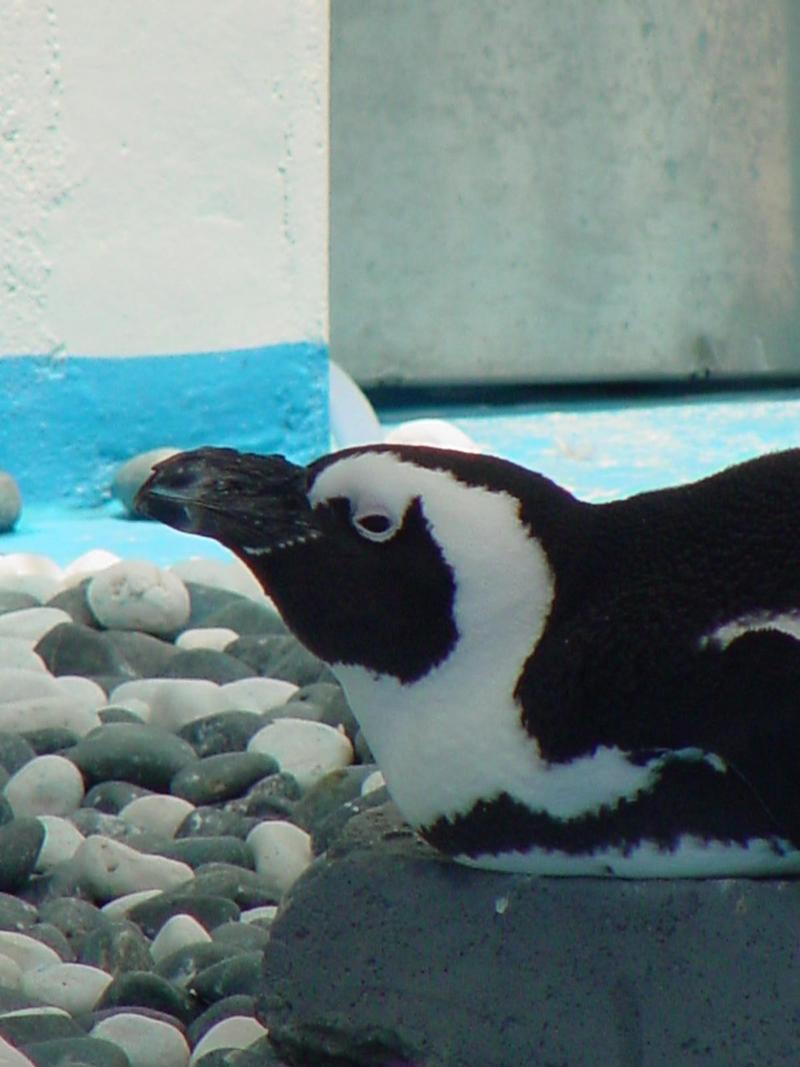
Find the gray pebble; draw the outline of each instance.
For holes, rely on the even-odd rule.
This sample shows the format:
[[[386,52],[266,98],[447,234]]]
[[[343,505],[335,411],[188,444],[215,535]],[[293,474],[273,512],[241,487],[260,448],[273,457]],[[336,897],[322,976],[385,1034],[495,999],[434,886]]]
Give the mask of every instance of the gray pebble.
[[[288,631],[280,616],[270,607],[246,597],[239,597],[235,600],[231,600],[224,606],[206,615],[202,625],[209,627],[222,627],[229,628],[241,635],[265,635],[286,636]],[[229,645],[225,650],[237,655]]]
[[[112,723],[98,728],[83,738],[67,755],[80,769],[89,784],[110,779],[120,779],[160,792],[167,791],[172,778],[181,768],[196,760],[195,752],[188,743],[168,732],[145,724],[135,725]]]
[[[78,1024],[66,1015],[43,1008],[42,1011],[25,1014],[0,1016],[0,1035],[16,1047],[24,1047],[40,1041],[48,1041],[86,1036]]]
[[[34,758],[35,754],[33,748],[17,733],[0,732],[0,765],[7,771],[12,774]]]
[[[78,956],[78,962],[99,968],[115,976],[127,972],[153,969],[153,962],[149,950],[149,942],[140,929],[134,923],[127,920],[106,921],[86,935]]]
[[[155,973],[172,984],[184,990],[190,986],[199,972],[214,964],[230,958],[240,950],[227,945],[210,942],[197,942],[182,947],[171,953],[156,965]]]
[[[197,1017],[190,1025],[187,1032],[192,1045],[196,1045],[203,1035],[215,1025],[224,1019],[234,1015],[255,1016],[255,998],[244,994],[236,994],[216,1002]]]
[[[214,964],[202,971],[195,977],[191,988],[201,1002],[207,1004],[237,994],[257,996],[263,989],[263,951],[250,951],[235,955],[228,959]]]
[[[122,674],[133,677],[124,660],[103,634],[92,628],[74,623],[66,622],[52,628],[39,640],[34,650],[41,656],[50,672],[55,675],[89,675]]]
[[[116,650],[131,676],[147,678],[160,676],[178,653],[173,643],[153,635],[134,630],[126,630],[110,629],[104,633],[108,643]]]
[[[8,473],[0,470],[0,533],[4,533],[13,529],[19,519],[22,509],[22,497],[18,486],[14,478]]]
[[[192,886],[192,895],[217,895],[232,901],[242,910],[276,903],[275,897],[265,887],[260,877],[253,872],[240,867],[226,864],[214,863],[197,869]],[[227,916],[206,927],[212,929],[230,920]]]
[[[40,606],[40,602],[34,595],[18,590],[0,589],[0,615],[10,612]]]
[[[277,772],[279,768],[275,759],[262,753],[246,752],[233,752],[205,757],[183,767],[172,779],[169,786],[171,794],[181,797],[198,806],[224,801],[239,796],[257,781]]]
[[[116,815],[128,804],[139,797],[151,795],[151,791],[124,781],[111,779],[98,783],[88,790],[83,799],[82,808],[92,808],[104,813]]]
[[[160,676],[170,678],[200,678],[223,684],[254,676],[256,672],[244,662],[225,652],[207,648],[199,648],[177,651],[162,670],[158,672]]]
[[[131,921],[137,924],[144,934],[151,938],[155,937],[165,922],[174,915],[185,914],[195,919],[208,930],[228,921],[237,921],[240,915],[240,909],[234,901],[227,896],[209,894],[200,892],[169,891],[135,905],[128,913]]]
[[[258,822],[257,818],[251,818],[236,812],[214,807],[200,807],[188,814],[177,830],[175,835],[176,839],[200,836],[210,836],[229,835],[244,839]]]
[[[222,924],[211,931],[212,938],[215,943],[222,944],[239,952],[255,950],[264,950],[269,942],[269,930],[251,923],[238,922]]]
[[[266,724],[264,717],[254,712],[246,711],[225,711],[198,719],[186,724],[177,732],[179,736],[191,744],[199,758],[230,752],[244,751],[250,738]]]
[[[185,628],[208,627],[212,624],[207,621],[218,613],[232,605],[246,602],[250,599],[234,591],[189,580],[184,581],[190,597],[190,612],[189,619]]]
[[[53,924],[48,922],[40,922],[24,931],[27,935],[51,948],[60,956],[62,961],[66,963],[75,962],[76,955],[69,941],[61,930]]]
[[[22,1046],[22,1050],[36,1067],[131,1067],[130,1060],[124,1051],[117,1045],[109,1041],[84,1035],[80,1036],[56,1038]]]
[[[97,628],[97,622],[88,604],[87,591],[91,577],[86,577],[76,584],[60,591],[49,599],[46,606],[58,608],[67,612],[71,617],[74,623],[92,628]]]
[[[225,805],[226,809],[256,819],[293,816],[295,803],[302,795],[301,788],[292,774],[281,772],[266,777],[251,787],[243,797],[229,802]]]
[[[334,682],[334,676],[326,665],[301,645],[293,636],[270,634],[242,636],[226,648],[227,652],[248,664],[260,675],[290,681],[301,687],[320,682]]]
[[[44,826],[36,818],[28,817],[14,818],[0,828],[0,891],[13,893],[24,885],[33,871],[44,840],[45,832]]]
[[[59,929],[69,943],[76,957],[80,952],[87,936],[95,930],[107,924],[109,920],[103,914],[98,907],[87,901],[72,897],[61,897],[44,902],[39,909],[39,916],[43,922]]]
[[[38,921],[39,915],[37,908],[13,895],[8,893],[0,893],[0,930],[7,931],[27,932],[27,928],[31,927]]]
[[[160,855],[184,862],[194,869],[205,864],[217,862],[230,864],[254,870],[255,863],[252,849],[240,838],[229,835],[216,835],[207,837],[197,836],[171,840],[155,849],[151,849]]]
[[[42,755],[60,753],[64,750],[72,747],[80,740],[79,735],[66,727],[53,726],[31,731],[23,731],[21,735],[34,751],[36,755]]]
[[[184,991],[171,984],[168,980],[150,971],[128,971],[117,975],[98,1001],[96,1011],[127,1006],[147,1008],[172,1017],[183,1022],[189,1022],[198,1012],[198,1007],[194,1000]]]
[[[318,828],[323,825],[330,815],[343,805],[360,798],[362,785],[365,779],[378,768],[373,764],[349,766],[332,771],[313,786],[297,804],[294,809],[294,821],[313,835]]]

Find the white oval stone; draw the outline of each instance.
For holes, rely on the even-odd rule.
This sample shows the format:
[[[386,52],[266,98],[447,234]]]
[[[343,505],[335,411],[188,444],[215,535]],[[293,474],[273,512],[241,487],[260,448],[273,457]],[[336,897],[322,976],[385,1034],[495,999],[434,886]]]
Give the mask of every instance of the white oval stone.
[[[249,751],[269,754],[277,760],[282,770],[293,775],[302,789],[307,789],[331,771],[347,766],[353,762],[353,747],[344,733],[326,724],[287,717],[275,720],[257,732],[250,740],[247,747]]]
[[[42,606],[20,609],[0,615],[0,635],[27,639],[36,643],[55,626],[65,622],[72,622],[71,616],[66,612],[58,608]]]
[[[159,684],[154,690],[150,699],[150,711],[148,722],[153,726],[160,727],[171,732],[176,732],[189,722],[206,717],[221,711],[229,710],[229,706],[218,684],[207,680],[206,679],[161,679]]]
[[[191,1067],[204,1055],[216,1049],[227,1048],[243,1049],[248,1047],[268,1033],[267,1029],[263,1026],[252,1016],[234,1015],[226,1018],[210,1028],[197,1043],[192,1053],[190,1063]]]
[[[101,835],[90,835],[83,843],[74,855],[81,883],[94,894],[97,899],[106,900],[146,889],[167,890],[187,882],[194,877],[192,869],[187,864],[164,857],[142,853],[122,843]]]
[[[195,811],[195,806],[183,798],[170,795],[155,794],[136,798],[119,811],[119,817],[128,823],[169,838],[173,838],[178,828],[190,812]]]
[[[0,706],[6,704],[29,698],[56,696],[60,694],[56,678],[48,673],[43,673],[36,669],[7,666],[0,668]]]
[[[147,561],[139,560],[124,560],[107,568],[93,577],[87,588],[87,600],[92,611],[99,623],[108,628],[133,629],[159,635],[170,634],[184,626],[190,614],[190,598],[186,587],[179,577]]]
[[[23,975],[34,968],[55,965],[63,962],[58,954],[49,946],[27,935],[12,931],[0,931],[0,955],[6,956],[13,960],[20,968]]]
[[[55,815],[38,815],[38,821],[45,827],[45,837],[37,859],[35,868],[37,872],[46,872],[71,859],[84,840],[84,835],[68,820]]]
[[[261,713],[283,705],[297,692],[299,687],[293,683],[279,679],[263,677],[248,677],[224,684],[220,688],[229,710],[240,710]]]
[[[188,1067],[190,1051],[186,1040],[175,1026],[157,1019],[133,1012],[121,1012],[98,1022],[89,1033],[91,1037],[104,1039],[118,1045],[128,1056],[132,1067]]]
[[[184,650],[204,648],[220,651],[224,650],[230,643],[238,638],[237,632],[227,627],[199,627],[183,631],[175,641],[175,645]]]
[[[108,697],[100,685],[89,678],[75,675],[60,675],[55,679],[59,692],[63,695],[91,711],[96,711],[108,704]]]
[[[179,949],[191,944],[210,942],[212,938],[205,928],[194,918],[186,914],[175,914],[161,928],[150,946],[150,950],[153,960],[157,963]]]
[[[0,588],[12,591],[24,592],[35,597],[42,602],[50,598],[59,588],[62,570],[50,557],[28,553],[11,553],[0,557]]]
[[[256,870],[261,881],[268,890],[280,896],[289,889],[313,860],[313,854],[310,835],[292,823],[282,820],[271,820],[260,823],[251,830],[246,839],[253,851]]]
[[[8,955],[0,954],[0,987],[8,989],[20,989],[22,981],[22,971],[18,963]],[[4,1063],[0,1056],[0,1064]]]
[[[83,778],[76,765],[64,757],[52,754],[35,757],[13,774],[6,784],[3,791],[16,816],[65,815],[72,813],[80,806],[85,790]]]
[[[112,980],[112,975],[96,967],[74,963],[60,963],[51,966],[29,970],[22,977],[22,991],[29,996],[34,997],[48,1004],[62,1008],[72,1015],[92,1011],[100,998]]]
[[[96,712],[83,707],[71,699],[58,694],[50,696],[30,697],[7,702],[0,702],[0,731],[4,731],[16,733],[54,727],[64,727],[81,737],[102,724]]]
[[[125,894],[107,903],[100,908],[101,912],[112,920],[124,918],[130,910],[138,904],[163,894],[163,889],[147,889]]]
[[[120,561],[120,557],[102,548],[96,548],[88,551],[73,560],[64,568],[61,578],[61,588],[66,589],[76,585],[86,578],[95,574]]]
[[[5,636],[0,636],[0,671],[10,668],[15,669],[21,669],[36,673],[47,672],[47,668],[41,657],[34,650],[34,642],[28,639]]]

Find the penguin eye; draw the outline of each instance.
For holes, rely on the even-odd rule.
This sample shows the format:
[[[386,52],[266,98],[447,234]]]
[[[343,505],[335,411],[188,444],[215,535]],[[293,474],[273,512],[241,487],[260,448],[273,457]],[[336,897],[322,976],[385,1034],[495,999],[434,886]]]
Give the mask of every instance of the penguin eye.
[[[394,519],[384,512],[373,509],[362,513],[357,513],[352,516],[352,521],[355,528],[360,535],[374,542],[386,541],[393,536],[397,528]]]

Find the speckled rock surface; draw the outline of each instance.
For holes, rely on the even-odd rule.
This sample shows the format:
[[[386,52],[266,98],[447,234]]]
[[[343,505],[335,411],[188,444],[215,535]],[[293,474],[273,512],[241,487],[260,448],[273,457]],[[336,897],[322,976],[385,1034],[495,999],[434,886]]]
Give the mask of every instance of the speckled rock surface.
[[[800,1019],[797,1013],[797,930],[800,919],[800,883],[741,880],[648,882],[534,878],[474,871],[438,858],[401,827],[390,805],[355,818],[328,854],[296,882],[273,925],[265,957],[264,990],[258,1013],[279,1050],[304,1062],[363,1064],[401,1062],[443,1067],[519,1067],[524,1064],[607,1064],[622,1067],[668,1067],[694,1063],[719,1067],[793,1063],[800,1045]],[[355,901],[359,907],[331,911],[331,901]]]

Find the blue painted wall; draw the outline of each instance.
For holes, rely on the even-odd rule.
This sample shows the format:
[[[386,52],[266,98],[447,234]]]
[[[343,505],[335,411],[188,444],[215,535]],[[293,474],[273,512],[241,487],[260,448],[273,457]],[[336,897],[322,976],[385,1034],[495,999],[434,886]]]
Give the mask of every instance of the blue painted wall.
[[[8,356],[0,359],[0,467],[16,477],[26,503],[45,502],[91,507],[106,501],[115,467],[138,452],[161,446],[188,448],[204,444],[225,445],[261,452],[279,451],[303,463],[328,449],[328,407],[327,346],[321,342],[301,342],[215,352],[127,358]]]

